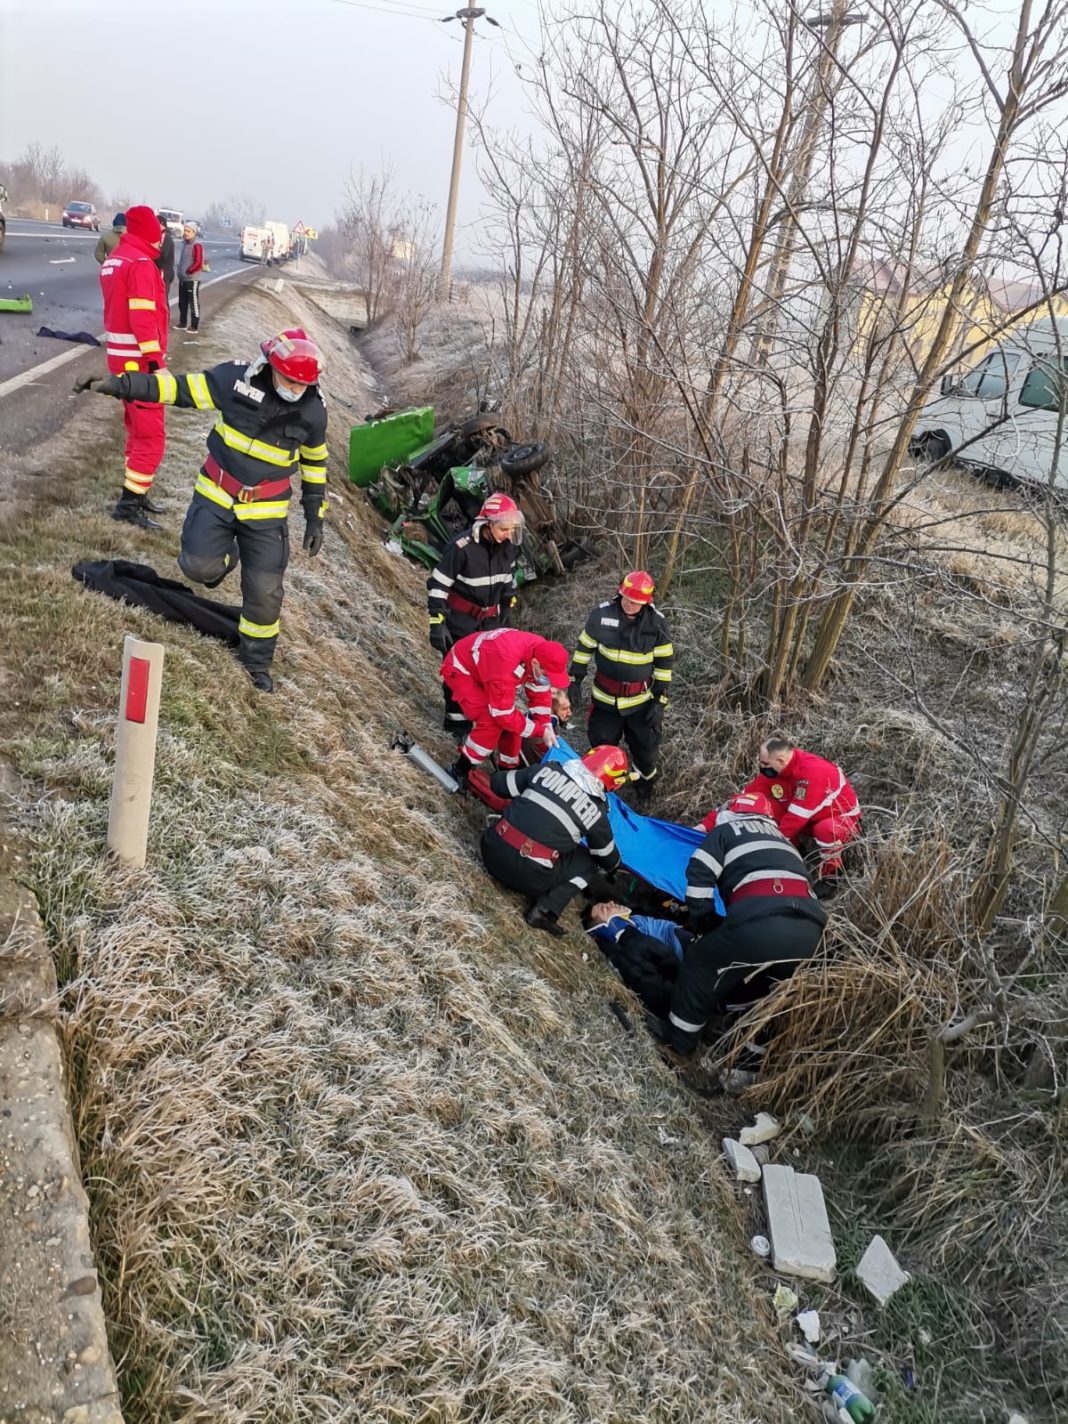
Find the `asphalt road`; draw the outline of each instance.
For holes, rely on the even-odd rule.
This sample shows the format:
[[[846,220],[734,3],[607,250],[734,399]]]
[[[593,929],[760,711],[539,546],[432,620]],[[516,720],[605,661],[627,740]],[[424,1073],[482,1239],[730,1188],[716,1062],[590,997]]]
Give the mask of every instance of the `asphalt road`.
[[[41,324],[72,332],[85,330],[98,337],[102,331],[102,313],[97,266],[93,253],[97,236],[64,230],[58,225],[9,220],[7,241],[0,255],[0,296],[20,295],[28,290],[35,304],[32,315],[0,313],[0,456],[27,454],[63,425],[72,411],[70,393],[73,380],[84,371],[100,373],[105,368],[102,348],[34,336]],[[258,264],[241,264],[232,242],[216,239],[205,242],[211,274],[202,284],[201,307],[205,322],[241,286],[264,273]],[[33,280],[32,273],[43,279],[30,286]],[[172,301],[172,321],[177,300]]]
[[[8,218],[6,242],[0,256],[0,297],[9,298],[29,294],[33,300],[33,313],[28,315],[0,312],[0,383],[70,348],[68,343],[35,335],[41,326],[72,332],[86,331],[99,338],[102,327],[102,307],[97,265],[93,253],[99,234],[64,228],[59,224]],[[208,281],[245,266],[237,255],[237,237],[204,239],[205,254],[212,270]],[[172,284],[172,311],[176,306],[177,283]]]

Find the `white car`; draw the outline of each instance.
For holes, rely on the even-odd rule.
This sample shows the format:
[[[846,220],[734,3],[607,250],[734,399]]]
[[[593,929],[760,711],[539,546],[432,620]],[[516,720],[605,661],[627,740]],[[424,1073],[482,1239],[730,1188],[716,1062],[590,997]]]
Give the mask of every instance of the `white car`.
[[[157,210],[157,215],[174,237],[180,240],[183,230],[183,216],[180,211],[161,208]]]
[[[942,378],[941,393],[922,408],[909,446],[912,452],[932,461],[950,455],[961,463],[999,472],[1021,482],[1048,485],[1053,470],[1055,486],[1068,490],[1068,318],[1046,318],[1006,334],[1002,343],[965,374],[955,373]]]

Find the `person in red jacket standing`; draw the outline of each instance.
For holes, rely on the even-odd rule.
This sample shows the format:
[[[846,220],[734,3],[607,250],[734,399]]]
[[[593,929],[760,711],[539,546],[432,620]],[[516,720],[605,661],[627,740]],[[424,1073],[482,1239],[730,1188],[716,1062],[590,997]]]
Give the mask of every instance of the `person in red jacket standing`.
[[[759,772],[741,794],[767,796],[780,832],[796,846],[805,835],[813,840],[818,851],[817,894],[830,892],[842,866],[842,850],[860,833],[861,809],[855,792],[840,766],[797,747],[781,734],[773,734],[759,749]],[[699,825],[708,832],[715,825],[716,811],[711,811]]]
[[[183,241],[177,260],[179,317],[177,329],[184,330],[187,326],[192,333],[199,329],[200,311],[199,285],[205,270],[203,244],[197,240],[195,225],[186,222],[183,229]]]
[[[168,332],[168,311],[164,285],[156,264],[162,236],[159,220],[148,206],[134,206],[127,210],[126,232],[99,271],[103,299],[107,370],[113,375],[129,372],[154,372],[165,367]],[[154,476],[164,456],[165,439],[163,406],[157,403],[131,402],[123,404],[126,436],[123,488],[112,517],[149,531],[162,527],[148,516],[161,510],[148,497]]]
[[[563,690],[569,686],[567,651],[563,645],[522,630],[502,628],[469,634],[454,644],[442,662],[441,677],[467,720],[473,724],[449,772],[465,787],[470,771],[497,751],[497,767],[504,770],[519,767],[521,740],[531,737],[552,746],[556,739],[551,723],[553,689]],[[522,687],[526,695],[527,711],[517,706],[517,695]]]

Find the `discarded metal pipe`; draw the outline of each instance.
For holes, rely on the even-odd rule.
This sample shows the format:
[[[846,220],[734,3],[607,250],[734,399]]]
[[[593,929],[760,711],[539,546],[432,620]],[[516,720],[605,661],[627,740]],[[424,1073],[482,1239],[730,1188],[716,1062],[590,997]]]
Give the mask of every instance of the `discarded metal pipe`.
[[[406,731],[402,729],[393,739],[391,746],[405,755],[418,767],[437,781],[450,795],[460,791],[459,782],[435,760],[432,756],[416,743]]]

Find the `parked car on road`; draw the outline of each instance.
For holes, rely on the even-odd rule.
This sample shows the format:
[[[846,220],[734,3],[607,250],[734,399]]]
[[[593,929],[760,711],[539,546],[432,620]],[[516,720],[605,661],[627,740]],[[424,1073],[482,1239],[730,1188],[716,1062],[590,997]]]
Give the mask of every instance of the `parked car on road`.
[[[95,231],[99,231],[100,225],[99,219],[95,206],[91,203],[80,201],[70,201],[64,208],[62,212],[62,227],[79,228]]]
[[[246,226],[241,229],[239,254],[241,261],[263,262],[271,239],[271,234],[266,228],[254,226]]]
[[[1068,318],[1045,318],[1005,334],[1000,345],[966,373],[954,372],[943,377],[940,393],[921,409],[910,444],[911,452],[931,461],[949,456],[964,465],[1005,476],[1014,483],[1049,485],[1068,490],[1068,441],[1061,436],[1061,421],[1068,419]]]

